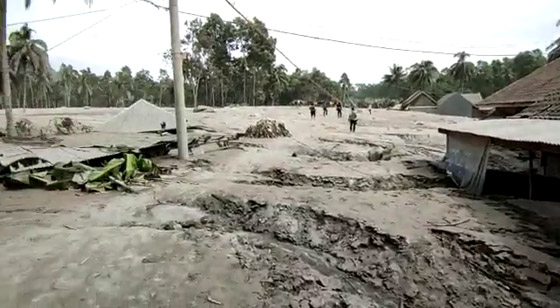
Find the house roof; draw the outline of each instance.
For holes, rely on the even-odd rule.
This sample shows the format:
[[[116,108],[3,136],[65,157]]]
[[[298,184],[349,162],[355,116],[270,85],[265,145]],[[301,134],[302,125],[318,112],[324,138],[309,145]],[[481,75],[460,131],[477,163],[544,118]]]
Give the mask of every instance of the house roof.
[[[439,132],[444,133],[454,132],[507,141],[511,141],[552,145],[556,146],[560,146],[560,134],[557,133],[560,131],[560,121],[553,121],[537,119],[499,119],[495,120],[489,120],[466,122],[439,128]]]
[[[107,132],[126,133],[146,132],[157,131],[161,129],[160,123],[165,122],[166,124],[166,129],[172,129],[176,128],[176,124],[175,115],[142,99],[140,99],[132,105],[120,112],[101,126],[97,128],[97,131]]]
[[[431,102],[432,102],[434,106],[437,105],[436,101],[429,95],[423,91],[419,90],[410,95],[406,100],[405,99],[402,103],[400,107],[405,108],[412,104],[415,100],[421,96],[425,96]]]
[[[438,106],[439,105],[445,102],[452,97],[456,95],[459,95],[469,102],[474,105],[481,101],[482,97],[480,93],[463,93],[454,92],[446,94],[437,101]]]
[[[544,99],[526,108],[511,118],[522,118],[537,119],[556,120],[560,120],[560,90],[558,90],[553,92],[546,95]]]
[[[514,82],[491,95],[477,104],[480,107],[518,107],[529,106],[543,99],[546,94],[556,89],[560,88],[560,58],[547,64],[528,75]]]

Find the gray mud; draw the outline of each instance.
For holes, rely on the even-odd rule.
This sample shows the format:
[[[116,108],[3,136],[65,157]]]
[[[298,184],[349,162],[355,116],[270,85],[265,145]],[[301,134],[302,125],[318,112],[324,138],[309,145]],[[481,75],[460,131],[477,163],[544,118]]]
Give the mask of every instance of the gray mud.
[[[512,252],[493,250],[482,244],[453,237],[453,233],[437,230],[433,231],[442,244],[427,241],[409,244],[405,238],[384,233],[372,226],[351,218],[331,215],[307,206],[296,207],[282,204],[259,203],[253,200],[244,201],[232,196],[211,194],[197,198],[188,205],[202,210],[209,215],[197,221],[178,222],[182,227],[238,234],[233,244],[240,267],[247,271],[247,280],[259,279],[264,291],[259,297],[264,307],[552,307],[553,302],[548,296],[558,299],[555,287],[550,287],[557,278],[541,266],[522,261]],[[533,276],[522,276],[532,270]],[[533,281],[540,277],[539,284]]]
[[[431,176],[399,174],[393,174],[382,177],[353,177],[331,176],[321,176],[292,173],[282,169],[275,168],[270,170],[255,172],[267,178],[251,181],[250,184],[257,185],[265,185],[282,187],[285,186],[308,186],[328,188],[334,188],[344,190],[358,191],[381,190],[394,190],[423,189],[439,187],[448,187],[452,184],[447,177],[437,175]]]

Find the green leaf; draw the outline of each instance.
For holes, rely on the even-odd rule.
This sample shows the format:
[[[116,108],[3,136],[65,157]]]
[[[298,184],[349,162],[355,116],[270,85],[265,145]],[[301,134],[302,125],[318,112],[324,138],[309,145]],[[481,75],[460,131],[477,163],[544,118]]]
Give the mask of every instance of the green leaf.
[[[88,182],[106,181],[107,180],[109,175],[113,175],[118,174],[120,178],[120,173],[119,171],[120,167],[124,164],[125,160],[124,158],[116,159],[117,158],[110,160],[102,170],[98,170],[92,171],[90,175],[89,174]]]
[[[125,162],[126,160],[124,175],[124,180],[127,181],[131,179],[134,175],[138,167],[137,166],[137,159],[135,155],[130,153],[126,153],[128,154],[125,154]]]
[[[151,160],[147,158],[139,158],[137,161],[137,166],[139,171],[144,172],[151,172],[154,168],[154,166]]]

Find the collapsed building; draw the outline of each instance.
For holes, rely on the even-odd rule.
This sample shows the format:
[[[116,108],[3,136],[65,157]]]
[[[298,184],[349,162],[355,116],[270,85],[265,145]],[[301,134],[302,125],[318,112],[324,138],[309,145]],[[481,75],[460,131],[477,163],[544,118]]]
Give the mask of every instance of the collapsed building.
[[[498,119],[493,120],[466,122],[439,129],[439,132],[447,135],[447,146],[444,162],[447,171],[460,188],[464,188],[469,193],[479,196],[484,193],[508,195],[531,199],[550,200],[558,200],[557,188],[560,182],[560,122],[540,119]],[[509,151],[509,155],[499,155],[505,151]],[[489,168],[491,160],[494,160],[493,168]],[[510,163],[518,167],[508,167],[508,159]]]

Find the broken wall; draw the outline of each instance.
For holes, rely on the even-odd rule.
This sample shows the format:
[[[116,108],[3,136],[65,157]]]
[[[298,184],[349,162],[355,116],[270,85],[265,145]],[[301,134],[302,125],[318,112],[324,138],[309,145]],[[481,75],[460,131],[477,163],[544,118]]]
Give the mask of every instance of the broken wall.
[[[486,138],[462,134],[447,133],[447,150],[444,159],[447,171],[460,188],[464,188],[468,192],[477,195],[481,195],[486,173],[486,167],[488,160],[488,155],[490,147],[490,139]]]

